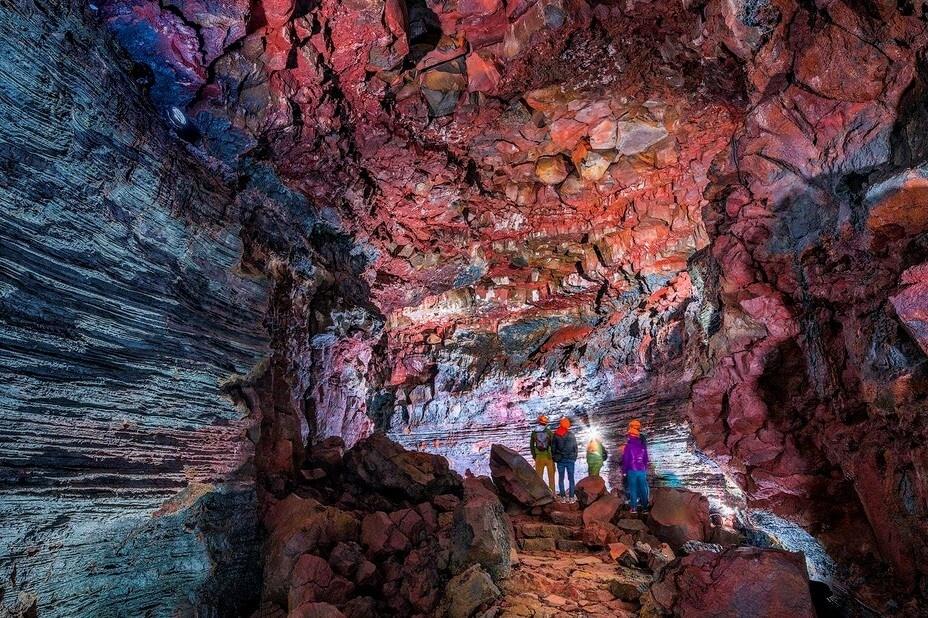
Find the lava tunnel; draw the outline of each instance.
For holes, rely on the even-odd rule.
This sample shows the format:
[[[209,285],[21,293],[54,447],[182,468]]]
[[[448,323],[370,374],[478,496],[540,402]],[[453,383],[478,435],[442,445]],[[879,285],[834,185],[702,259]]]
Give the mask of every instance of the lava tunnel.
[[[928,611],[928,108],[928,4],[875,0],[8,0],[0,3],[0,617],[244,617],[265,618],[703,616],[925,616]]]

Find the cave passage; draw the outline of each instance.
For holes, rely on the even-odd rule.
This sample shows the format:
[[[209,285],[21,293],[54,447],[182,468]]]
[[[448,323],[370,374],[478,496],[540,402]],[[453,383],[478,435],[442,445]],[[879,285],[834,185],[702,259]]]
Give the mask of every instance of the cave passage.
[[[928,139],[928,16],[922,3],[881,0],[690,0],[679,2],[564,0],[14,0],[0,11],[0,617],[145,616],[354,617],[399,616],[923,616],[928,609]],[[570,419],[578,445],[575,497],[554,496],[535,471],[529,438],[540,416]],[[650,505],[634,513],[626,502],[622,452],[631,420],[640,419],[648,444]],[[589,475],[585,447],[595,433],[609,454],[599,475]]]

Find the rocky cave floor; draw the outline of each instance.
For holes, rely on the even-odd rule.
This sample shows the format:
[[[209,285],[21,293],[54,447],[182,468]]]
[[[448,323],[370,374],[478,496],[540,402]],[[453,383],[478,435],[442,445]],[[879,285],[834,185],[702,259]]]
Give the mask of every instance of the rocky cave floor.
[[[377,616],[448,616],[452,618],[622,616],[804,616],[877,615],[858,602],[809,581],[804,555],[785,550],[755,530],[739,530],[712,521],[706,497],[684,489],[654,488],[648,513],[630,514],[617,490],[609,492],[602,477],[586,477],[578,483],[576,501],[557,501],[524,457],[499,444],[491,450],[490,476],[457,475],[443,457],[405,450],[382,434],[375,434],[346,451],[340,438],[328,438],[311,451],[302,475],[305,480],[282,500],[272,500],[266,520],[269,524],[262,606],[255,615],[262,618],[361,618]],[[917,615],[918,607],[911,604],[899,608],[899,615]]]

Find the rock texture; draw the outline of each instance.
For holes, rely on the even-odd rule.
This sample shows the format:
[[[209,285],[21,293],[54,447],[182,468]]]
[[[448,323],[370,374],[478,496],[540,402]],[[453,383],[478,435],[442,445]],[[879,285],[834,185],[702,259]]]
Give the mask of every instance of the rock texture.
[[[143,103],[118,54],[87,26],[79,9],[63,4],[22,2],[5,8],[0,23],[0,143],[0,382],[0,495],[0,587],[5,605],[22,594],[35,599],[39,616],[142,614],[150,610],[240,613],[257,601],[259,573],[256,494],[252,477],[236,472],[254,450],[246,435],[253,421],[221,394],[221,382],[248,371],[268,352],[268,342],[262,324],[268,291],[267,283],[237,271],[242,252],[237,225],[222,214],[235,197],[172,138],[152,125],[153,111]]]
[[[346,556],[364,543],[386,570],[372,590],[423,573],[423,588],[391,589],[399,612],[432,609],[443,586],[415,538],[413,509],[426,502],[450,519],[462,496],[449,469],[487,473],[494,443],[508,448],[507,459],[528,455],[528,434],[538,413],[572,416],[581,444],[597,429],[612,450],[601,476],[614,488],[620,484],[616,450],[630,417],[643,419],[659,484],[698,490],[729,526],[753,508],[787,517],[816,536],[840,565],[842,583],[883,613],[919,613],[928,581],[928,456],[924,412],[928,395],[925,282],[928,259],[925,14],[921,3],[884,1],[706,0],[680,2],[321,0],[103,0],[95,3],[21,1],[0,15],[3,216],[0,220],[1,421],[5,424],[0,481],[12,497],[0,506],[6,586],[64,615],[106,612],[122,594],[94,595],[100,572],[79,568],[115,557],[122,531],[163,521],[184,529],[150,546],[159,555],[192,555],[189,572],[139,554],[123,562],[131,606],[167,613],[195,600],[213,612],[215,598],[246,606],[245,562],[216,560],[209,536],[177,524],[219,498],[250,503],[243,527],[295,497],[364,512],[357,536],[324,547],[345,572],[304,559],[292,610],[364,614],[369,603]],[[370,505],[300,492],[313,483],[378,490]],[[314,599],[321,581],[356,585],[353,603]],[[406,455],[371,434],[379,429],[410,449],[445,454],[449,461]],[[600,520],[585,540],[614,544],[613,522]],[[371,451],[345,467],[341,452],[359,443]],[[536,537],[538,546],[581,539]],[[543,506],[540,491],[524,504]]]

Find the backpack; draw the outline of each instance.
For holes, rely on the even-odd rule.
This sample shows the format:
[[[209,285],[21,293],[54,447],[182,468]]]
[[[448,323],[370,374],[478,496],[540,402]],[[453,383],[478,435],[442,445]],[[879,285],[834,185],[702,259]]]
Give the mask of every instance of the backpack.
[[[547,451],[550,446],[550,436],[547,429],[539,429],[534,431],[535,439],[535,446],[536,450],[541,451]]]

